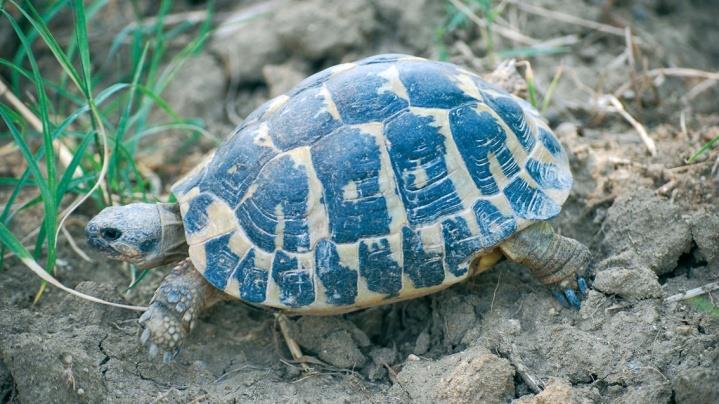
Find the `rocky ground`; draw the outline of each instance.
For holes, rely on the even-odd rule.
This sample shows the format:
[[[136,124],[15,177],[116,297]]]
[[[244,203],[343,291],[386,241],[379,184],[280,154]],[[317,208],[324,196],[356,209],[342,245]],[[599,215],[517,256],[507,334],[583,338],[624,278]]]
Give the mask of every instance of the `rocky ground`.
[[[576,185],[555,225],[560,231],[591,246],[596,274],[593,288],[578,312],[563,309],[525,268],[505,261],[466,283],[424,298],[337,317],[291,319],[291,332],[306,353],[317,359],[308,372],[291,361],[270,313],[235,302],[219,304],[205,315],[174,363],[165,365],[149,359],[138,343],[137,313],[92,304],[52,289],[38,306],[30,304],[39,280],[13,258],[0,271],[0,402],[438,402],[719,403],[719,293],[668,303],[669,296],[719,280],[719,213],[715,151],[691,166],[685,160],[697,147],[719,134],[718,90],[706,77],[679,77],[659,67],[684,67],[715,71],[719,66],[714,2],[540,0],[527,7],[509,0],[494,28],[494,56],[489,53],[481,30],[470,23],[438,39],[438,27],[446,24],[446,3],[439,0],[272,1],[264,2],[219,2],[222,21],[205,51],[190,61],[164,95],[179,114],[204,118],[211,133],[221,138],[260,102],[289,88],[309,74],[327,66],[386,51],[441,57],[481,72],[491,70],[491,59],[501,59],[500,50],[526,47],[526,40],[565,44],[567,51],[530,58],[539,91],[545,94],[559,65],[563,71],[545,114],[570,155]],[[130,278],[118,263],[82,261],[63,240],[57,276],[65,285],[110,300],[146,304],[163,275],[161,269],[152,273],[135,290],[124,292]],[[143,161],[167,183],[196,164],[213,142],[204,140],[190,154],[177,158],[181,137],[166,137],[149,144]],[[653,157],[633,126],[612,105],[613,99],[621,100],[628,114],[643,124],[657,147]],[[69,227],[82,245],[81,229],[94,207],[84,207]],[[30,215],[13,229],[22,234],[37,225]],[[102,28],[120,27],[116,1],[110,4],[116,8]],[[570,21],[547,8],[581,18]],[[616,27],[631,27],[631,36]]]

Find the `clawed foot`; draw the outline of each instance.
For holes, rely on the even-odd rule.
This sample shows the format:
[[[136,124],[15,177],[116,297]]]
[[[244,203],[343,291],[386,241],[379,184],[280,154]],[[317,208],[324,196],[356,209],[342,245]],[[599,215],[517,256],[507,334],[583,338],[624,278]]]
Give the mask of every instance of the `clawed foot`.
[[[192,294],[188,291],[174,288],[165,290],[161,286],[147,311],[140,317],[139,322],[144,329],[141,336],[141,344],[148,346],[149,355],[152,359],[162,352],[163,362],[168,363],[172,361],[179,351],[184,339],[194,327],[195,317],[193,308]]]
[[[576,288],[571,287],[553,291],[553,295],[563,307],[579,310],[581,306],[581,299],[586,296],[590,286],[586,278],[582,276],[576,276]]]

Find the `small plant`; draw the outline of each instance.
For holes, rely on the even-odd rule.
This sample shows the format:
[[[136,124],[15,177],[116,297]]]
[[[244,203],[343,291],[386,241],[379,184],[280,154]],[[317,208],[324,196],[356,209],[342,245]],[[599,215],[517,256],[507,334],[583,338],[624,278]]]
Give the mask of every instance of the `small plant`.
[[[445,43],[447,35],[460,28],[466,27],[470,22],[470,15],[479,12],[486,22],[485,26],[480,26],[480,28],[486,51],[491,63],[494,63],[494,45],[493,40],[492,25],[499,12],[492,8],[492,0],[469,0],[469,4],[465,4],[461,0],[455,1],[450,0],[446,5],[446,14],[445,21],[439,26],[435,32],[435,43],[438,49],[440,60],[447,60],[448,55]]]
[[[703,145],[696,151],[687,159],[687,164],[691,164],[695,162],[712,148],[715,144],[719,143],[719,135],[718,135],[707,142]]]
[[[0,59],[0,67],[10,77],[8,91],[29,108],[20,108],[16,105],[0,103],[0,117],[7,131],[0,133],[0,139],[10,138],[27,164],[27,168],[19,178],[0,178],[0,185],[13,187],[0,213],[0,269],[7,248],[30,267],[45,253],[45,269],[49,274],[55,267],[58,236],[68,215],[87,198],[91,198],[101,207],[116,201],[124,202],[133,199],[156,199],[157,195],[150,195],[147,181],[135,162],[139,143],[143,137],[169,129],[183,129],[194,133],[202,130],[200,124],[180,118],[160,96],[186,59],[201,49],[210,31],[211,13],[199,29],[196,38],[168,60],[167,41],[193,27],[181,24],[170,29],[163,22],[171,7],[171,1],[162,1],[157,16],[150,25],[144,25],[139,15],[135,29],[122,32],[111,48],[108,60],[121,51],[127,51],[131,67],[126,77],[114,78],[102,77],[102,71],[93,69],[86,22],[107,3],[103,0],[95,1],[87,5],[81,0],[55,2],[41,12],[30,1],[8,0],[0,4],[0,17],[12,27],[20,43],[20,48],[12,60]],[[21,238],[10,231],[13,218],[21,211],[37,204],[43,205],[42,225],[34,232]],[[63,47],[48,25],[59,14],[71,12],[74,22],[74,34]],[[59,78],[50,81],[40,70],[34,50],[41,46],[48,47],[61,71]],[[149,125],[148,116],[155,107],[163,110],[170,123],[153,127]],[[22,244],[32,237],[36,237],[31,251]],[[44,282],[36,295],[36,300],[40,299],[45,286]],[[20,195],[35,195],[20,203]],[[99,90],[99,83],[112,82]],[[33,116],[39,117],[36,125],[32,124]],[[33,151],[33,146],[38,143],[42,146]],[[20,96],[30,93],[31,97]]]
[[[570,51],[569,46],[541,46],[519,47],[507,49],[496,49],[494,30],[498,18],[505,8],[507,2],[501,2],[497,6],[493,6],[493,0],[448,0],[446,7],[446,16],[444,22],[435,30],[435,44],[438,50],[440,60],[447,60],[448,56],[446,42],[448,34],[460,29],[465,28],[472,22],[476,23],[479,27],[487,58],[490,65],[495,65],[498,57],[502,59],[521,58],[527,58],[566,53]]]
[[[542,99],[541,106],[540,109],[539,93],[532,67],[529,61],[524,60],[517,62],[517,66],[524,66],[524,77],[527,84],[527,94],[528,100],[532,106],[540,110],[540,113],[545,113],[549,105],[550,105],[553,93],[563,73],[563,67],[560,65],[557,69],[553,78]]]
[[[447,60],[449,55],[448,54],[445,42],[447,35],[455,31],[455,30],[468,24],[469,20],[467,15],[460,10],[449,1],[445,6],[446,9],[445,14],[445,18],[442,24],[439,25],[435,31],[435,45],[437,48],[439,53],[438,58],[443,61]]]
[[[492,8],[492,0],[474,0],[481,12],[482,16],[486,22],[486,26],[482,27],[482,36],[485,46],[486,51],[490,64],[495,64],[495,58],[493,34],[492,28],[494,21],[498,14],[498,12]]]
[[[693,298],[688,301],[698,312],[704,313],[712,317],[719,318],[719,307],[716,306],[713,301],[706,296],[698,296]]]

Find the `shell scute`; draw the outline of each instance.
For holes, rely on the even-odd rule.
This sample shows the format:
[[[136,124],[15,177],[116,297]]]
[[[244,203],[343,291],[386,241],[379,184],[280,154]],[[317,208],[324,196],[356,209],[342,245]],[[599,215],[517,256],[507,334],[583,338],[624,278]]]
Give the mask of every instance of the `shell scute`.
[[[217,151],[209,163],[198,184],[201,191],[210,193],[225,201],[231,207],[235,208],[243,196],[254,182],[263,166],[278,154],[277,150],[256,140],[261,134],[261,125],[255,124],[233,134]],[[181,190],[173,189],[176,194],[182,194]],[[190,183],[195,179],[189,179]]]
[[[450,273],[456,277],[464,276],[467,272],[469,263],[467,258],[477,253],[483,247],[480,235],[472,232],[467,219],[461,215],[457,215],[446,219],[442,221],[442,231],[444,242],[445,265]]]
[[[561,190],[570,188],[572,184],[572,179],[571,174],[568,169],[559,166],[553,163],[547,163],[541,162],[531,157],[527,162],[525,167],[528,173],[531,177],[541,188],[548,189],[556,189]]]
[[[490,111],[478,109],[479,105],[474,103],[455,108],[450,112],[449,121],[453,138],[476,185],[483,195],[490,196],[498,193],[504,184],[498,184],[497,174],[503,174],[506,178],[511,178],[520,172],[520,168],[511,149],[511,143],[507,141],[507,133]],[[496,161],[502,171],[492,172],[492,160]]]
[[[205,278],[214,286],[219,289],[225,289],[228,281],[235,268],[240,261],[240,257],[231,250],[228,244],[231,234],[226,234],[207,241],[204,246],[207,259],[207,267],[204,273]]]
[[[311,275],[312,269],[304,266],[302,261],[295,256],[289,255],[280,249],[275,254],[272,266],[272,277],[274,281],[279,288],[279,301],[283,304],[290,308],[306,306],[314,302],[315,298],[314,281]]]
[[[268,119],[269,131],[273,144],[279,149],[284,151],[313,143],[330,133],[342,124],[332,113],[331,99],[321,87],[314,87],[298,93],[289,99],[285,105]]]
[[[547,218],[556,216],[559,212],[561,207],[544,193],[541,189],[535,188],[522,178],[518,177],[505,187],[504,193],[514,211],[519,217],[527,219],[543,220]]]
[[[523,108],[509,96],[502,96],[498,97],[486,96],[485,100],[488,106],[503,120],[522,146],[526,152],[531,152],[535,144],[536,140],[530,123]]]
[[[329,240],[320,240],[316,246],[315,263],[317,273],[325,292],[327,303],[333,305],[350,305],[354,303],[358,293],[358,280],[357,271],[341,263],[336,244]]]
[[[260,173],[256,182],[257,186],[250,190],[236,210],[236,215],[240,225],[252,243],[267,251],[272,251],[277,248],[293,252],[309,250],[309,233],[306,213],[309,191],[309,185],[305,170],[297,166],[295,161],[288,155],[281,155],[264,166]]]
[[[446,158],[445,137],[441,134],[432,116],[419,116],[407,110],[386,123],[385,132],[387,147],[397,183],[399,194],[404,204],[410,224],[417,225],[433,222],[439,217],[463,210],[463,203],[450,178]]]
[[[388,234],[390,221],[385,196],[381,193],[380,180],[381,165],[378,147],[374,137],[356,128],[346,126],[339,129],[319,143],[312,146],[311,151],[314,168],[324,189],[324,204],[327,209],[330,231],[333,241],[340,243],[354,242],[361,238]]]
[[[412,283],[414,288],[425,288],[439,285],[445,280],[445,273],[441,250],[434,250],[426,248],[418,232],[413,230],[409,226],[402,227],[403,263],[405,269],[404,273],[408,276]]]
[[[208,207],[214,202],[215,198],[211,195],[207,193],[203,193],[189,201],[189,207],[184,218],[185,231],[189,233],[196,233],[207,227],[209,223],[209,217],[207,211]]]
[[[397,258],[398,251],[393,249],[388,236],[375,239],[361,240],[359,243],[359,273],[366,282],[367,288],[370,292],[379,293],[391,297],[396,295],[402,288],[402,268]]]
[[[390,68],[383,64],[371,64],[359,68],[348,70],[337,75],[326,83],[327,88],[343,122],[349,125],[383,121],[408,107],[408,102],[397,93],[391,90],[391,79],[382,75]]]
[[[400,79],[406,90],[411,105],[415,107],[438,108],[448,109],[469,102],[477,100],[464,91],[451,79],[455,76],[455,72],[440,64],[427,65],[419,61],[405,61],[397,64]]]
[[[255,261],[255,249],[250,249],[240,263],[234,275],[238,283],[239,294],[242,299],[251,303],[261,303],[266,300],[266,295],[268,279],[269,274],[267,270],[256,266]]]
[[[484,238],[481,243],[485,248],[495,245],[511,236],[517,230],[517,224],[513,215],[509,215],[503,214],[490,200],[478,200],[472,208],[474,212],[479,230],[479,234]]]

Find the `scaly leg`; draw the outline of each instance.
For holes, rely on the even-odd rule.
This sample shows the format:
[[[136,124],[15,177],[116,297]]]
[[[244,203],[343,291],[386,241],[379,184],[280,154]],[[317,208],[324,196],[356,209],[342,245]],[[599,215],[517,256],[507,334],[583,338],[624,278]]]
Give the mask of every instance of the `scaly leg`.
[[[575,240],[556,234],[549,223],[541,222],[528,227],[503,243],[500,247],[507,258],[530,268],[539,280],[552,288],[555,296],[564,306],[570,306],[576,309],[580,309],[580,299],[586,294],[588,286],[586,279],[590,274],[591,255],[587,247]]]
[[[163,359],[166,363],[171,361],[177,353],[185,338],[193,329],[200,313],[219,301],[224,300],[224,295],[210,284],[206,280],[194,267],[190,260],[186,259],[177,265],[165,278],[155,293],[148,309],[139,319],[139,323],[144,329],[141,338],[142,344],[149,344],[149,353],[151,357],[157,356],[158,351],[163,351]]]

